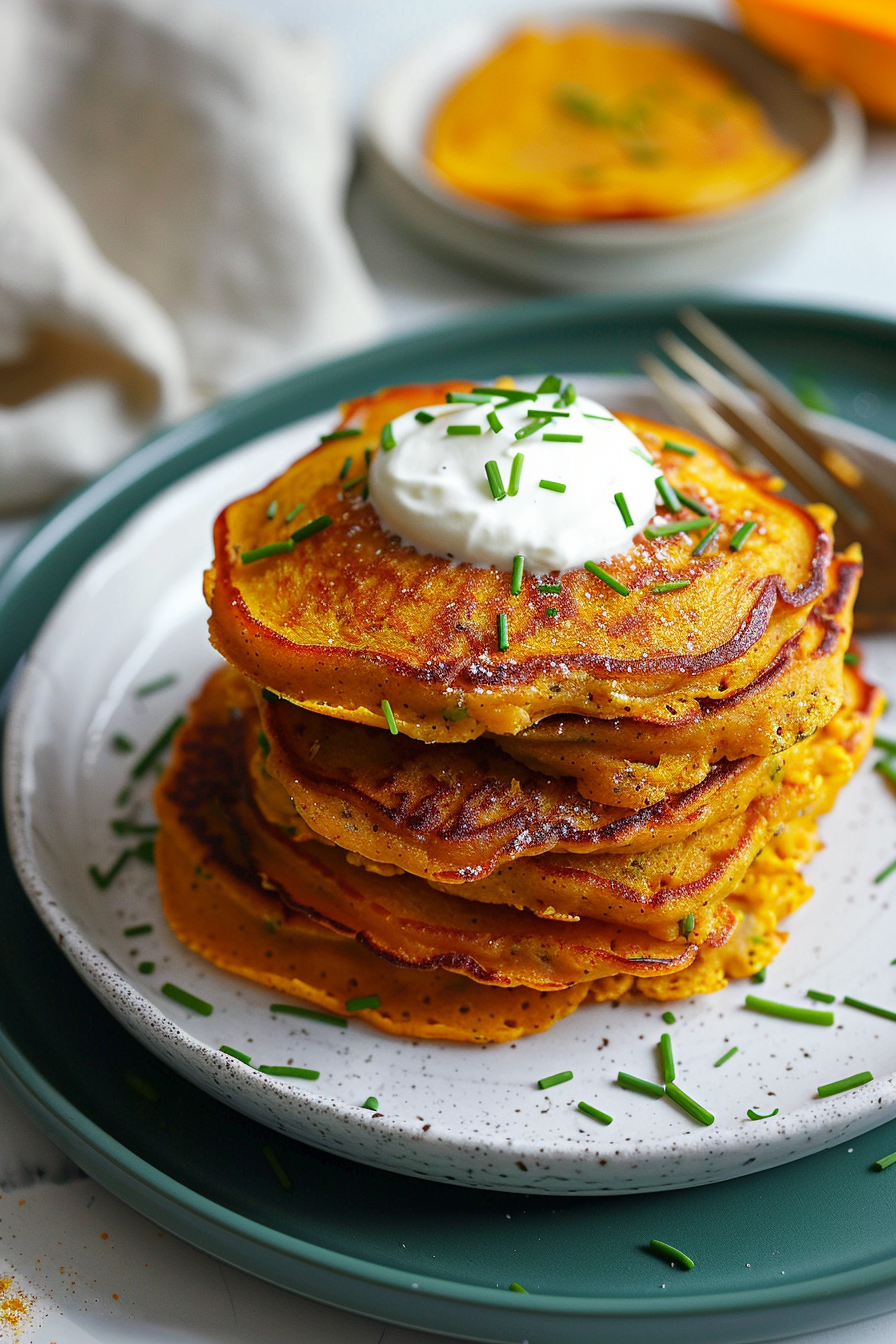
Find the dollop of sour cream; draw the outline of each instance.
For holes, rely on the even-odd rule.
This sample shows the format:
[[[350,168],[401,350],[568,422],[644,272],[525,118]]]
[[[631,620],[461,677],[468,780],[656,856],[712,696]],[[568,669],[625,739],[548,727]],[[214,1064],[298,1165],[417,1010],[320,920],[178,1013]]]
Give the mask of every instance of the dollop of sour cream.
[[[596,401],[572,393],[544,392],[508,400],[499,390],[484,400],[443,403],[407,413],[394,420],[370,466],[369,497],[384,529],[418,551],[477,566],[511,570],[516,555],[524,555],[525,569],[534,574],[562,573],[625,552],[656,513],[658,468],[633,432]],[[486,463],[495,463],[505,497],[496,498],[486,470]],[[632,521],[627,525],[616,495],[622,495]],[[513,462],[524,455],[516,482]],[[534,432],[518,436],[535,424]]]

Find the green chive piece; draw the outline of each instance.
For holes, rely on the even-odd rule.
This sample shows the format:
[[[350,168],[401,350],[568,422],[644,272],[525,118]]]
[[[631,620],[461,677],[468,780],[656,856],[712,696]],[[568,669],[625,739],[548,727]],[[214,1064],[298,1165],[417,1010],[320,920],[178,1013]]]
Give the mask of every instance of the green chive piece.
[[[545,433],[543,437],[544,442],[559,442],[579,443],[583,442],[583,435],[556,433]]]
[[[144,923],[127,928],[123,930],[124,936],[129,938],[147,935],[153,933],[153,925],[149,923]]]
[[[257,735],[257,743],[264,757],[269,755],[271,749],[269,740],[263,730],[260,730]]]
[[[705,1108],[681,1090],[675,1083],[671,1082],[666,1085],[665,1090],[666,1095],[685,1112],[704,1126],[711,1126],[714,1122],[714,1116]]]
[[[346,1001],[345,1007],[347,1012],[356,1012],[368,1009],[378,1009],[381,1005],[381,1001],[379,997],[375,995],[360,996]]]
[[[170,673],[162,676],[136,689],[134,693],[137,698],[145,698],[163,690],[176,683],[178,678],[176,674]]]
[[[472,392],[488,394],[489,399],[495,399],[499,397],[505,400],[507,404],[524,400],[534,400],[537,395],[533,392],[517,389],[494,387],[473,387]]]
[[[649,540],[706,529],[709,525],[708,520],[702,517],[698,517],[662,525],[645,527],[644,536]]]
[[[616,1083],[625,1089],[635,1091],[654,1098],[658,1098],[664,1095],[664,1087],[621,1071],[617,1075]]]
[[[695,1262],[683,1252],[668,1244],[653,1238],[650,1243],[650,1249],[659,1255],[670,1260],[685,1270],[694,1269]]]
[[[156,762],[158,758],[171,744],[177,732],[186,721],[185,716],[179,715],[168,726],[151,745],[131,770],[131,778],[135,780],[142,778]]]
[[[896,870],[896,858],[873,879],[876,884],[882,882]]]
[[[663,444],[663,448],[677,453],[684,456],[691,457],[697,455],[697,450],[670,440],[665,440]]]
[[[538,409],[530,409],[526,411],[526,417],[538,417],[552,419],[558,417],[565,418],[569,418],[570,412],[565,410],[554,409],[550,410]]]
[[[671,1039],[668,1033],[662,1033],[659,1044],[659,1052],[664,1084],[667,1085],[674,1082],[676,1074]]]
[[[511,496],[516,496],[518,493],[524,461],[524,454],[520,452],[515,454],[512,462],[507,492]]]
[[[892,784],[896,785],[896,767],[892,758],[888,757],[879,759],[872,767]]]
[[[546,616],[550,618],[554,618],[558,616],[558,610],[552,607],[548,607],[545,612]]]
[[[511,579],[511,594],[515,596],[520,595],[524,572],[524,565],[525,563],[523,555],[516,555],[514,558]]]
[[[874,1168],[880,1171],[883,1171],[896,1162],[896,1151],[880,1159],[876,1160],[873,1164]]]
[[[513,1281],[509,1286],[509,1291],[519,1293],[528,1294],[528,1290],[518,1283]]]
[[[111,740],[112,749],[121,754],[126,754],[132,752],[135,748],[135,744],[128,738],[122,734],[116,733]]]
[[[836,1081],[826,1084],[819,1085],[817,1089],[817,1095],[822,1098],[838,1094],[861,1086],[874,1080],[871,1072],[866,1070]]]
[[[845,653],[843,658],[844,664],[851,665],[857,665],[859,662],[859,654],[849,651]]]
[[[351,481],[347,481],[342,489],[346,492],[354,488],[366,480],[366,473],[353,478]]]
[[[652,586],[651,591],[656,594],[661,594],[674,591],[678,591],[688,587],[691,583],[691,579],[682,579],[684,580],[670,581],[658,584]]]
[[[595,415],[596,414],[582,412],[583,418],[589,418],[612,423],[615,417],[611,416],[606,417]],[[651,465],[654,465],[652,459],[648,459],[651,461]]]
[[[717,521],[691,551],[693,556],[702,556],[708,548],[719,532],[721,528],[721,524]]]
[[[543,479],[538,482],[540,488],[552,491],[560,494],[565,493],[567,488],[565,484],[549,480]]]
[[[539,386],[536,390],[536,395],[542,395],[560,392],[562,384],[560,378],[555,375],[550,375],[545,377]]]
[[[500,433],[503,429],[503,425],[496,412],[493,410],[486,415],[487,422],[495,433]]]
[[[721,1057],[716,1061],[713,1067],[718,1068],[724,1064],[738,1052],[739,1047],[735,1046],[730,1049]]]
[[[262,1149],[262,1153],[268,1162],[276,1178],[285,1191],[291,1190],[291,1182],[279,1160],[271,1145],[265,1145]]]
[[[751,978],[752,982],[755,983],[760,984],[765,982],[767,974],[767,967],[761,967]]]
[[[369,1096],[362,1105],[362,1109],[368,1109],[374,1111],[379,1111],[379,1104],[377,1098],[373,1096]]]
[[[299,1007],[294,1005],[276,1004],[270,1004],[269,1011],[273,1013],[291,1015],[347,1029],[348,1023],[346,1018],[323,1012]]]
[[[499,501],[504,499],[507,493],[504,487],[499,468],[496,460],[490,460],[485,463],[485,472],[490,490],[494,500]]]
[[[447,392],[445,399],[446,403],[451,404],[468,403],[479,404],[486,403],[494,398],[488,393],[476,392],[467,393]]]
[[[534,434],[545,427],[549,422],[548,418],[542,417],[541,419],[533,421],[532,425],[527,425],[516,431],[514,436],[516,440],[521,440]]]
[[[303,503],[298,503],[288,512],[285,518],[285,522],[289,523],[307,506]]]
[[[291,535],[291,540],[296,543],[302,542],[331,525],[333,520],[328,514],[324,514],[306,524]]]
[[[689,913],[684,919],[680,921],[680,929],[682,936],[687,936],[692,933],[695,926],[695,917],[693,913]]]
[[[95,865],[89,865],[88,872],[98,889],[106,890],[112,883],[127,861],[134,853],[133,848],[122,851],[109,869],[104,873]]]
[[[748,1108],[747,1117],[752,1121],[758,1121],[775,1117],[779,1112],[779,1108],[776,1107],[772,1112],[764,1114],[759,1113],[752,1109]]]
[[[359,436],[362,431],[357,428],[342,428],[321,436],[321,443],[324,443],[351,437]]]
[[[865,1002],[849,996],[844,996],[843,1000],[844,1004],[886,1019],[896,1021],[896,1012],[885,1008],[869,1004]]]
[[[352,456],[347,456],[345,459],[339,474],[339,479],[344,481],[347,476],[353,460]]]
[[[227,1045],[220,1045],[219,1052],[223,1053],[240,1061],[247,1065],[251,1065],[251,1057],[240,1051]]]
[[[614,1118],[590,1104],[581,1100],[577,1106],[577,1110],[606,1125],[611,1124]]]
[[[682,505],[699,515],[705,517],[711,517],[710,511],[703,504],[689,496],[683,494],[680,490],[676,489],[676,494]]]
[[[116,835],[132,835],[155,836],[160,828],[158,824],[142,824],[126,819],[115,819],[110,822],[110,827]]]
[[[392,422],[390,421],[383,426],[380,437],[380,446],[383,451],[388,452],[395,448],[396,444]]]
[[[553,593],[558,594],[562,592],[562,585],[559,583],[547,583],[538,585],[538,591],[541,593]]]
[[[625,524],[628,527],[633,526],[633,519],[623,491],[614,495],[614,500]]]
[[[277,1077],[292,1077],[311,1080],[318,1080],[321,1074],[318,1070],[289,1066],[267,1065],[259,1065],[258,1071],[267,1075]]]
[[[448,425],[446,428],[446,435],[458,436],[481,435],[482,431],[481,426],[477,425]]]
[[[143,961],[138,964],[138,971],[142,974],[152,974],[155,969],[155,963],[151,961]]]
[[[655,478],[655,486],[663,501],[672,513],[679,512],[682,506],[678,495],[675,490],[667,480],[662,475]]]
[[[133,791],[130,786],[125,786],[116,796],[114,802],[115,806],[124,806],[128,801],[129,803]]]
[[[890,754],[896,753],[896,740],[876,735],[873,739],[873,746],[878,749]],[[850,655],[844,655],[845,658]]]
[[[212,1005],[175,985],[167,981],[161,988],[161,992],[171,999],[203,1016],[210,1016],[213,1012]]]
[[[835,1002],[835,995],[811,989],[807,991],[807,997],[820,1002],[829,1003]]]
[[[623,596],[628,596],[631,590],[625,585],[611,575],[595,563],[591,561],[585,561],[584,566],[585,570],[600,579],[616,592]]]
[[[435,418],[432,414],[423,410],[419,410],[415,415],[415,420],[422,424],[427,424],[432,422]]]
[[[456,722],[468,717],[469,715],[465,707],[461,706],[448,708],[443,711],[443,718],[450,721]]]
[[[744,523],[736,530],[729,543],[729,549],[733,551],[739,551],[758,524],[754,521],[749,521]]]
[[[269,504],[266,515],[269,520],[271,520],[276,516],[278,509],[278,501],[275,499]]]
[[[653,458],[641,447],[632,447],[628,450],[652,467],[657,465]],[[597,419],[602,417],[593,417]]]
[[[662,1020],[669,1025],[675,1024],[676,1020],[675,1014],[670,1009],[662,1013]]]
[[[389,730],[392,735],[398,735],[399,732],[391,705],[388,700],[384,699],[381,702],[381,707],[388,726]]]
[[[499,651],[506,651],[509,646],[508,630],[507,623],[507,617],[505,613],[499,613],[497,617],[497,639]]]
[[[563,390],[560,396],[562,403],[568,406],[573,404],[576,400],[577,394],[574,386],[570,381]]]
[[[243,565],[250,564],[262,559],[281,554],[290,553],[294,548],[294,541],[291,539],[269,543],[269,544],[241,553],[241,561]]]
[[[798,1007],[780,1003],[748,994],[745,1000],[745,1006],[750,1009],[770,1016],[822,1026],[834,1026],[834,1016],[833,1012]]]
[[[537,1085],[539,1089],[544,1090],[572,1080],[574,1074],[569,1070],[565,1070],[538,1080]]]

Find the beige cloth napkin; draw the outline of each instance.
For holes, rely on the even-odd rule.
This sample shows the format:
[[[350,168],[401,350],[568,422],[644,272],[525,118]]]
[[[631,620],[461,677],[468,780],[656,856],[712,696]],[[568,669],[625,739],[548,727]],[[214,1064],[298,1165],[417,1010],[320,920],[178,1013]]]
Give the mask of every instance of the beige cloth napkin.
[[[201,0],[0,0],[0,512],[34,507],[116,459],[156,425],[179,417],[206,401],[370,340],[381,328],[380,306],[340,213],[351,151],[330,50],[321,40],[261,28]]]

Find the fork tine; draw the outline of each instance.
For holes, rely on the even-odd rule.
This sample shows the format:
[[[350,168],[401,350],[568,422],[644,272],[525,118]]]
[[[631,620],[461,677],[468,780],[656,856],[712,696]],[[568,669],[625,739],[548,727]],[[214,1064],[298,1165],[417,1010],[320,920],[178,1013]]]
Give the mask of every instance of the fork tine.
[[[723,448],[739,461],[743,461],[746,444],[741,437],[693,388],[653,355],[644,352],[639,358],[640,366],[654,384],[665,402],[675,411],[681,414],[694,425],[699,433],[703,434]]]

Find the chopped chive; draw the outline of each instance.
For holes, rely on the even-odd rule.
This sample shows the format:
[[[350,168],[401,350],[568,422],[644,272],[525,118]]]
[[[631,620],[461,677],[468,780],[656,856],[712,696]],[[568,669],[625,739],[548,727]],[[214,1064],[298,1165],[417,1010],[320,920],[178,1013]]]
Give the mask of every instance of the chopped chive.
[[[320,1076],[320,1072],[316,1070],[290,1066],[266,1065],[258,1065],[258,1071],[269,1076],[280,1077],[292,1077],[313,1080],[317,1080]]]
[[[539,1089],[544,1090],[552,1087],[572,1080],[574,1074],[569,1070],[565,1070],[538,1080],[537,1085]]]
[[[706,1126],[714,1124],[714,1116],[705,1108],[681,1090],[675,1083],[671,1082],[666,1085],[665,1092],[670,1099],[694,1119]]]
[[[633,526],[633,519],[623,491],[614,495],[614,500],[625,524],[628,527]]]
[[[531,425],[527,425],[516,431],[514,436],[516,440],[521,440],[530,436],[544,428],[549,421],[545,416],[539,420],[535,420]]]
[[[633,1075],[619,1071],[616,1081],[619,1085],[627,1090],[635,1091],[654,1098],[658,1098],[664,1095],[663,1087]]]
[[[500,398],[505,399],[508,404],[524,400],[534,400],[537,396],[533,392],[516,389],[493,387],[473,387],[473,393],[484,393],[489,394],[490,399]]]
[[[352,456],[347,456],[339,473],[339,479],[344,481],[348,474],[353,460]]]
[[[606,1113],[586,1102],[580,1101],[577,1106],[577,1110],[604,1124],[608,1125],[612,1123],[612,1117]]]
[[[130,786],[125,786],[116,796],[114,802],[114,806],[124,806],[130,799],[133,791]]]
[[[688,457],[697,455],[697,450],[670,440],[665,440],[662,446],[666,449]]]
[[[540,488],[552,491],[558,493],[565,493],[567,488],[565,484],[545,479],[539,481]]]
[[[859,662],[859,654],[849,651],[845,653],[843,658],[844,664],[851,665],[857,665]]]
[[[749,521],[742,524],[734,533],[729,543],[729,549],[733,551],[739,551],[758,524],[754,521]]]
[[[550,410],[540,409],[527,409],[526,414],[527,417],[539,417],[552,419],[558,417],[565,418],[569,418],[570,414],[569,411],[554,409]]]
[[[177,682],[177,675],[173,673],[168,673],[136,689],[134,693],[137,698],[145,698],[165,689]]]
[[[669,1010],[665,1010],[662,1015],[662,1020],[669,1025],[675,1024],[676,1019],[675,1014]]]
[[[396,442],[392,421],[385,424],[382,428],[380,436],[380,447],[385,452],[391,451],[396,446]]]
[[[890,1166],[896,1163],[896,1151],[882,1158],[877,1160],[872,1164],[875,1169],[882,1171],[886,1169]]]
[[[275,499],[271,501],[268,507],[266,515],[269,520],[271,520],[276,516],[278,509],[278,501]]]
[[[160,828],[157,823],[149,824],[141,824],[128,819],[115,819],[110,822],[110,827],[116,835],[131,835],[154,836]]]
[[[509,1291],[528,1295],[528,1290],[526,1289],[520,1284],[516,1282],[512,1282],[509,1286]]]
[[[213,1011],[212,1005],[175,985],[167,981],[161,988],[161,992],[171,999],[203,1016],[210,1016]]]
[[[155,860],[155,844],[154,839],[145,839],[136,846],[133,851],[134,856],[139,860],[149,864],[153,864]]]
[[[499,651],[506,651],[509,646],[508,630],[507,623],[507,617],[505,613],[499,613],[497,617],[497,639]]]
[[[116,733],[111,740],[111,744],[114,750],[120,754],[126,754],[132,752],[135,748],[135,744],[128,738],[120,733]]]
[[[296,543],[302,542],[331,525],[333,520],[328,514],[324,514],[306,524],[291,535],[291,540]]]
[[[688,587],[691,583],[691,579],[682,579],[684,580],[670,581],[661,583],[652,586],[651,591],[656,594],[661,594],[674,591],[678,591]]]
[[[152,974],[155,969],[155,963],[152,961],[144,961],[139,963],[137,968],[139,973],[144,974]]]
[[[896,859],[895,859],[873,879],[876,884],[882,882],[896,870]]]
[[[538,591],[541,593],[553,593],[558,594],[562,592],[562,585],[559,583],[547,583],[538,585]]]
[[[721,1066],[725,1063],[737,1053],[739,1048],[735,1046],[730,1049],[721,1057],[716,1061],[713,1067],[717,1068]]]
[[[835,1002],[835,995],[811,989],[807,991],[807,997],[820,1002],[829,1003]]]
[[[185,716],[179,714],[151,745],[131,770],[131,778],[135,780],[142,778],[154,764],[158,758],[170,745],[177,732],[185,722]]]
[[[655,486],[663,501],[672,513],[679,512],[682,506],[681,502],[677,493],[664,476],[661,475],[655,478]]]
[[[511,594],[515,596],[520,594],[524,573],[524,565],[525,563],[523,555],[516,555],[514,558],[511,579]]]
[[[583,418],[588,418],[612,423],[615,417],[611,416],[606,417],[597,415],[592,413],[588,413],[582,412]],[[651,460],[651,465],[654,465],[652,459]]]
[[[486,415],[487,422],[495,433],[500,433],[503,429],[503,425],[496,412],[493,410]]]
[[[467,393],[447,392],[445,399],[446,403],[450,404],[467,403],[479,404],[486,403],[494,398],[488,393],[476,392]]]
[[[680,921],[680,931],[682,936],[687,936],[692,933],[695,926],[695,916],[690,912],[684,919]]]
[[[341,428],[321,436],[321,443],[324,443],[345,438],[359,436],[362,431],[357,428]]]
[[[127,861],[134,853],[134,849],[124,849],[119,855],[110,868],[104,873],[95,865],[90,865],[88,869],[89,874],[97,887],[102,890],[106,890],[112,883]]]
[[[631,447],[629,450],[632,454],[638,457],[652,467],[656,467],[656,463],[642,447]]]
[[[518,493],[524,461],[524,454],[518,451],[513,458],[507,490],[507,494],[515,497]]]
[[[546,616],[550,618],[554,618],[558,616],[558,610],[552,607],[548,607],[545,612]]]
[[[269,740],[263,730],[259,730],[257,737],[257,743],[262,753],[266,758],[269,754],[271,749]]]
[[[680,490],[676,489],[676,494],[682,505],[699,515],[705,517],[711,517],[710,511],[703,504],[689,496],[683,494]]]
[[[833,1012],[798,1007],[780,1003],[748,994],[745,1000],[745,1005],[748,1009],[772,1016],[822,1026],[832,1026],[834,1022],[834,1016]]]
[[[272,1146],[266,1144],[262,1149],[262,1153],[268,1162],[277,1180],[284,1190],[291,1191],[291,1182],[283,1168]]]
[[[544,442],[559,442],[579,443],[583,442],[583,435],[556,433],[545,433],[543,437]]]
[[[750,977],[753,983],[761,984],[765,982],[767,974],[767,967],[762,967]]]
[[[569,382],[560,395],[560,401],[567,406],[573,404],[576,400],[577,395],[576,390],[573,384]]]
[[[720,523],[716,522],[699,542],[694,547],[692,551],[692,555],[697,556],[702,556],[719,532],[721,527]]]
[[[695,1262],[683,1252],[668,1244],[653,1238],[650,1242],[650,1249],[659,1255],[672,1261],[685,1270],[694,1269]]]
[[[896,753],[896,740],[891,739],[877,735],[873,739],[873,746],[878,749],[890,754]],[[845,658],[850,655],[844,655]]]
[[[584,566],[585,570],[600,579],[616,592],[623,596],[628,596],[631,590],[625,585],[616,579],[595,563],[591,561],[585,561]]]
[[[477,425],[448,425],[446,428],[446,435],[458,436],[481,435],[482,431],[481,426]]]
[[[443,712],[443,718],[450,721],[456,722],[468,717],[468,712],[466,708],[461,706],[447,708]]]
[[[374,1111],[379,1111],[379,1104],[377,1098],[373,1096],[369,1096],[362,1105],[362,1109],[368,1109]]]
[[[345,483],[343,490],[347,492],[366,480],[366,472]]]
[[[777,1106],[772,1112],[764,1114],[759,1113],[752,1108],[748,1108],[747,1117],[752,1121],[758,1121],[774,1117],[779,1113],[779,1109]]]
[[[536,390],[536,395],[542,395],[560,392],[562,384],[560,378],[555,375],[547,375]]]
[[[290,553],[294,548],[294,542],[291,538],[283,541],[276,541],[263,546],[246,551],[241,553],[241,561],[244,566],[275,555]]]
[[[896,1012],[891,1010],[866,1003],[851,996],[844,996],[843,1000],[844,1004],[886,1019],[896,1021]]]
[[[370,1009],[378,1009],[381,1005],[381,1001],[379,997],[375,995],[360,996],[346,1001],[345,1007],[347,1012],[355,1012]]]
[[[219,1052],[223,1053],[240,1061],[247,1065],[251,1065],[251,1057],[233,1047],[222,1044],[219,1048]]]
[[[399,732],[391,705],[387,699],[381,700],[381,707],[388,726],[389,730],[392,735],[398,735]]]
[[[285,522],[289,523],[307,506],[303,503],[298,503],[288,512],[285,518]]]
[[[499,468],[496,460],[490,460],[485,463],[485,472],[490,490],[494,500],[499,501],[504,499],[507,493],[504,487]]]
[[[423,410],[419,410],[414,416],[415,420],[422,424],[427,424],[432,422],[435,418],[432,414]]]
[[[129,938],[142,936],[153,933],[153,925],[148,923],[131,926],[123,930],[124,936]]]
[[[675,1066],[671,1040],[669,1033],[662,1033],[659,1044],[659,1052],[664,1084],[668,1085],[675,1080]]]
[[[269,1010],[271,1013],[286,1014],[320,1022],[331,1025],[346,1028],[348,1023],[346,1018],[323,1012],[304,1008],[293,1005],[277,1004],[270,1004]]]
[[[896,785],[896,766],[890,757],[880,759],[875,763],[873,768],[892,784]]]
[[[708,520],[702,517],[698,517],[662,525],[645,527],[644,536],[650,540],[704,529],[709,526]]]
[[[874,1080],[871,1072],[866,1070],[836,1081],[826,1084],[819,1085],[817,1089],[817,1095],[822,1098],[838,1094],[861,1086]]]

